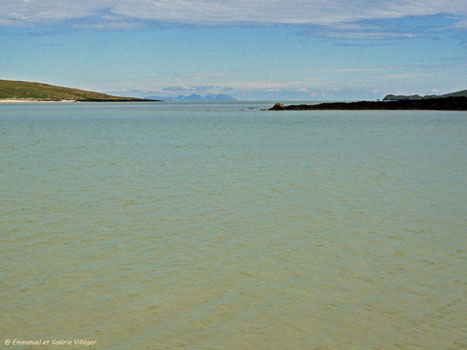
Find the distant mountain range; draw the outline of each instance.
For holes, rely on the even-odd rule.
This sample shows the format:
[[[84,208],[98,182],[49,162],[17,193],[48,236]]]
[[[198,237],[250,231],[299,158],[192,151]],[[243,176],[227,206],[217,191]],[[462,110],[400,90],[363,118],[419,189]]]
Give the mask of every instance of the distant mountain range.
[[[233,97],[225,94],[210,94],[203,96],[196,94],[189,95],[180,95],[176,97],[167,97],[149,96],[145,98],[153,100],[161,100],[165,102],[234,102],[238,100]]]
[[[412,100],[433,99],[439,98],[458,97],[467,97],[467,90],[463,90],[455,92],[441,95],[427,95],[423,96],[415,95],[395,95],[391,94],[387,95],[383,98],[383,101],[401,101]]]

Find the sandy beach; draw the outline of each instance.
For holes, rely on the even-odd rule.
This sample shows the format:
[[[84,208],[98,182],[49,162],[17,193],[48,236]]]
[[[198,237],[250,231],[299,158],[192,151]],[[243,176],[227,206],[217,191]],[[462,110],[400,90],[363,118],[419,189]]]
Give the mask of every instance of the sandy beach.
[[[77,102],[74,100],[49,100],[31,99],[0,99],[0,103],[64,103]]]

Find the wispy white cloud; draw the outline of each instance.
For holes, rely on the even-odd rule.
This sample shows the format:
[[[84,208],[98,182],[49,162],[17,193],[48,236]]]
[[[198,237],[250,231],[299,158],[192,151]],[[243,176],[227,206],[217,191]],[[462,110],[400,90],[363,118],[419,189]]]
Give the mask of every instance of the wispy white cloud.
[[[65,0],[55,1],[33,0],[1,0],[0,5],[0,26],[48,24],[83,18],[97,17],[102,25],[116,26],[115,22],[155,21],[189,23],[199,25],[210,25],[244,23],[269,24],[299,24],[330,25],[344,23],[348,25],[361,20],[399,18],[410,16],[425,16],[441,14],[448,14],[462,17],[467,14],[467,2],[463,0],[360,0],[356,1],[340,0],[229,0],[125,0]],[[464,27],[464,19],[460,18],[457,26]]]
[[[99,2],[63,0],[59,2],[53,2],[37,0],[2,0],[0,3],[0,26],[16,25],[19,26],[25,25],[46,24],[50,24],[72,19],[88,17],[93,15],[103,7]]]
[[[337,73],[356,72],[370,72],[387,70],[392,68],[369,67],[363,67],[361,68],[350,68],[334,69],[320,70],[319,72],[326,73],[339,72]]]
[[[292,95],[292,91],[303,96],[313,93],[316,89],[322,87],[322,82],[317,78],[311,76],[298,79],[288,79],[284,81],[264,80],[257,80],[253,75],[250,80],[246,77],[241,78],[237,76],[236,72],[223,71],[213,71],[211,72],[175,73],[168,76],[163,74],[153,77],[106,81],[101,81],[89,82],[84,85],[74,85],[83,89],[114,93],[117,92],[123,95],[171,97],[196,93],[202,95],[209,94],[228,93],[240,99],[253,96],[259,96],[266,93],[272,94],[273,93],[280,94],[281,91],[289,91]]]
[[[213,92],[226,91],[226,87],[225,86],[215,85],[195,85],[189,86],[186,85],[182,86],[171,86],[163,88],[159,91],[170,94],[188,93]]]
[[[348,90],[358,85],[361,90],[366,86],[377,86],[383,81],[403,80],[407,81],[427,77],[426,70],[455,67],[466,63],[448,62],[402,66],[369,66],[357,67],[347,66],[326,69],[298,70],[289,70],[286,78],[280,79],[259,79],[255,75],[241,74],[236,71],[211,71],[182,73],[180,72],[167,74],[162,72],[153,77],[118,80],[88,82],[87,86],[77,86],[84,89],[107,92],[124,91],[137,92],[139,96],[157,95],[162,96],[176,96],[180,94],[187,94],[196,93],[200,94],[223,93],[228,92],[238,98],[242,96],[254,96],[260,93],[270,93],[284,91],[293,92],[302,96],[308,95],[313,96],[319,91],[319,96],[323,96],[337,86]],[[462,61],[463,56],[456,59]]]
[[[75,29],[94,30],[131,30],[143,28],[143,26],[141,23],[129,21],[108,21],[104,22],[84,23],[76,23],[71,26]]]
[[[463,88],[451,87],[447,84],[433,84],[433,78],[438,79],[439,73],[448,67],[454,66],[459,63],[449,63],[443,62],[430,65],[390,66],[345,66],[327,69],[297,70],[290,71],[288,77],[283,79],[261,79],[253,75],[240,75],[234,71],[223,71],[184,73],[176,73],[168,75],[161,74],[153,77],[129,79],[118,81],[102,81],[88,82],[86,86],[76,86],[81,88],[130,96],[146,96],[171,97],[182,95],[198,94],[200,95],[226,93],[235,97],[240,100],[278,100],[282,99],[317,100],[350,98],[369,99],[381,98],[388,93],[393,93],[400,89],[406,94],[412,91],[422,94],[429,94],[432,87],[447,92]]]
[[[467,29],[467,19],[463,20],[461,20],[456,22],[455,24],[451,26],[451,28],[462,29]]]
[[[330,38],[341,39],[391,39],[404,38],[413,39],[419,36],[415,33],[401,33],[383,32],[361,31],[354,32],[340,31],[328,31],[320,33],[323,35]]]
[[[420,73],[416,74],[388,74],[383,76],[384,78],[399,79],[415,79],[426,76],[426,74]]]

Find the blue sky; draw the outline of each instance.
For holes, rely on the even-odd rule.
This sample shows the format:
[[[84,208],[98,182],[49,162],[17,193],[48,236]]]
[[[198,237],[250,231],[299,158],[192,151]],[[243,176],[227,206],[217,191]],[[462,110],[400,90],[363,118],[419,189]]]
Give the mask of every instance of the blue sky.
[[[445,93],[467,88],[467,0],[396,0],[392,1],[368,0],[275,0],[265,1],[243,0],[93,0],[1,0],[0,8],[0,79],[35,81],[131,96],[169,96],[218,93],[229,94],[241,100],[287,100],[378,99],[388,93],[419,94]]]

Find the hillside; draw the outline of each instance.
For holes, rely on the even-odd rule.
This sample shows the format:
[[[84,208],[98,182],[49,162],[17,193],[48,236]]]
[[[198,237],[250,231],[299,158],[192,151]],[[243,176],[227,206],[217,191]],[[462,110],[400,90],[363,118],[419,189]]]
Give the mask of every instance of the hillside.
[[[433,99],[439,98],[458,97],[467,97],[467,90],[461,90],[463,91],[459,91],[445,94],[441,95],[427,95],[423,96],[417,95],[396,95],[390,94],[385,96],[383,100],[384,101],[395,101],[412,100]]]
[[[56,101],[109,102],[126,102],[149,101],[144,99],[116,96],[94,92],[39,83],[18,81],[0,80],[0,100],[9,100]]]

